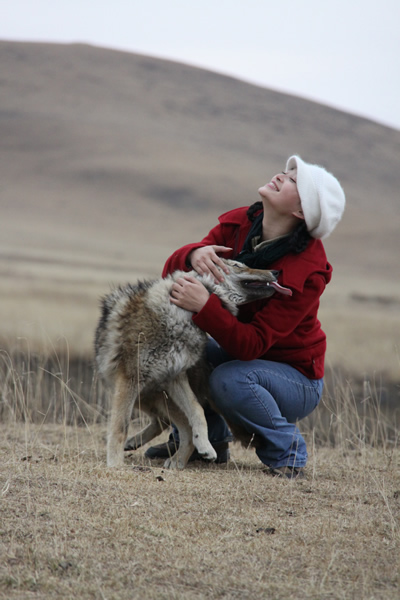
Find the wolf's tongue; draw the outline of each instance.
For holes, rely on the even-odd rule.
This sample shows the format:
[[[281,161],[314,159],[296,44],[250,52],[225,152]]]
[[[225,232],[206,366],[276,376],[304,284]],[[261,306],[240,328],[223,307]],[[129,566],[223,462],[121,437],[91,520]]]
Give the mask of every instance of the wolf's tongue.
[[[284,295],[292,296],[292,291],[288,288],[286,288],[280,285],[279,283],[275,282],[271,282],[270,285],[272,287],[277,291]]]

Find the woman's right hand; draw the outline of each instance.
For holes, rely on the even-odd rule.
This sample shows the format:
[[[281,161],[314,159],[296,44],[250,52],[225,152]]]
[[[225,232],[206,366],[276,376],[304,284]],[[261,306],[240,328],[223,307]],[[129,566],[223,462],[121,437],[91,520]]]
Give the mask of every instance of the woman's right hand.
[[[217,254],[217,253],[232,251],[232,248],[216,245],[209,245],[194,250],[189,254],[188,259],[195,271],[201,275],[209,274],[212,275],[217,283],[224,280],[223,274],[221,272],[217,267],[221,268],[224,273],[229,273],[229,270]]]

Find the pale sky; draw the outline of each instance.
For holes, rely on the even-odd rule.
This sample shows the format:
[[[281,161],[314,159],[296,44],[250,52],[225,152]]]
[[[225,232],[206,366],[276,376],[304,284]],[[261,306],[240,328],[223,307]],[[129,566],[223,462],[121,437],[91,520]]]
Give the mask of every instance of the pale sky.
[[[255,84],[314,100],[400,129],[400,0],[281,0],[1,0],[0,39],[20,41],[40,41],[64,43],[80,42],[175,60],[233,76]]]

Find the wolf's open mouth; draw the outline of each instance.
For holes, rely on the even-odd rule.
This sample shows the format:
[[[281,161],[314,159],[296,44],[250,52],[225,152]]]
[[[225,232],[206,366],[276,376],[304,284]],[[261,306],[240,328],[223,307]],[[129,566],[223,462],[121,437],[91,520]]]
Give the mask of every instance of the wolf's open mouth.
[[[284,295],[292,296],[292,291],[288,288],[283,287],[279,283],[275,282],[270,282],[254,281],[251,280],[243,282],[245,287],[256,288],[261,288],[272,287],[278,292]]]

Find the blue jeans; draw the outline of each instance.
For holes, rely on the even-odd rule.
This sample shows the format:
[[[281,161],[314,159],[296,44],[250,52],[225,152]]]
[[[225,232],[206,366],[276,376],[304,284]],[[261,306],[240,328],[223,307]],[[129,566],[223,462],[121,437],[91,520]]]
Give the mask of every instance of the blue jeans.
[[[258,359],[250,361],[234,360],[211,338],[207,346],[207,358],[214,367],[210,380],[212,398],[220,415],[209,409],[206,416],[209,427],[209,441],[221,440],[231,433],[222,417],[246,430],[250,436],[255,435],[257,439],[256,453],[263,463],[274,468],[285,466],[304,467],[307,461],[307,453],[306,444],[295,423],[310,414],[317,406],[322,396],[323,380],[311,380],[292,367],[286,364]]]

